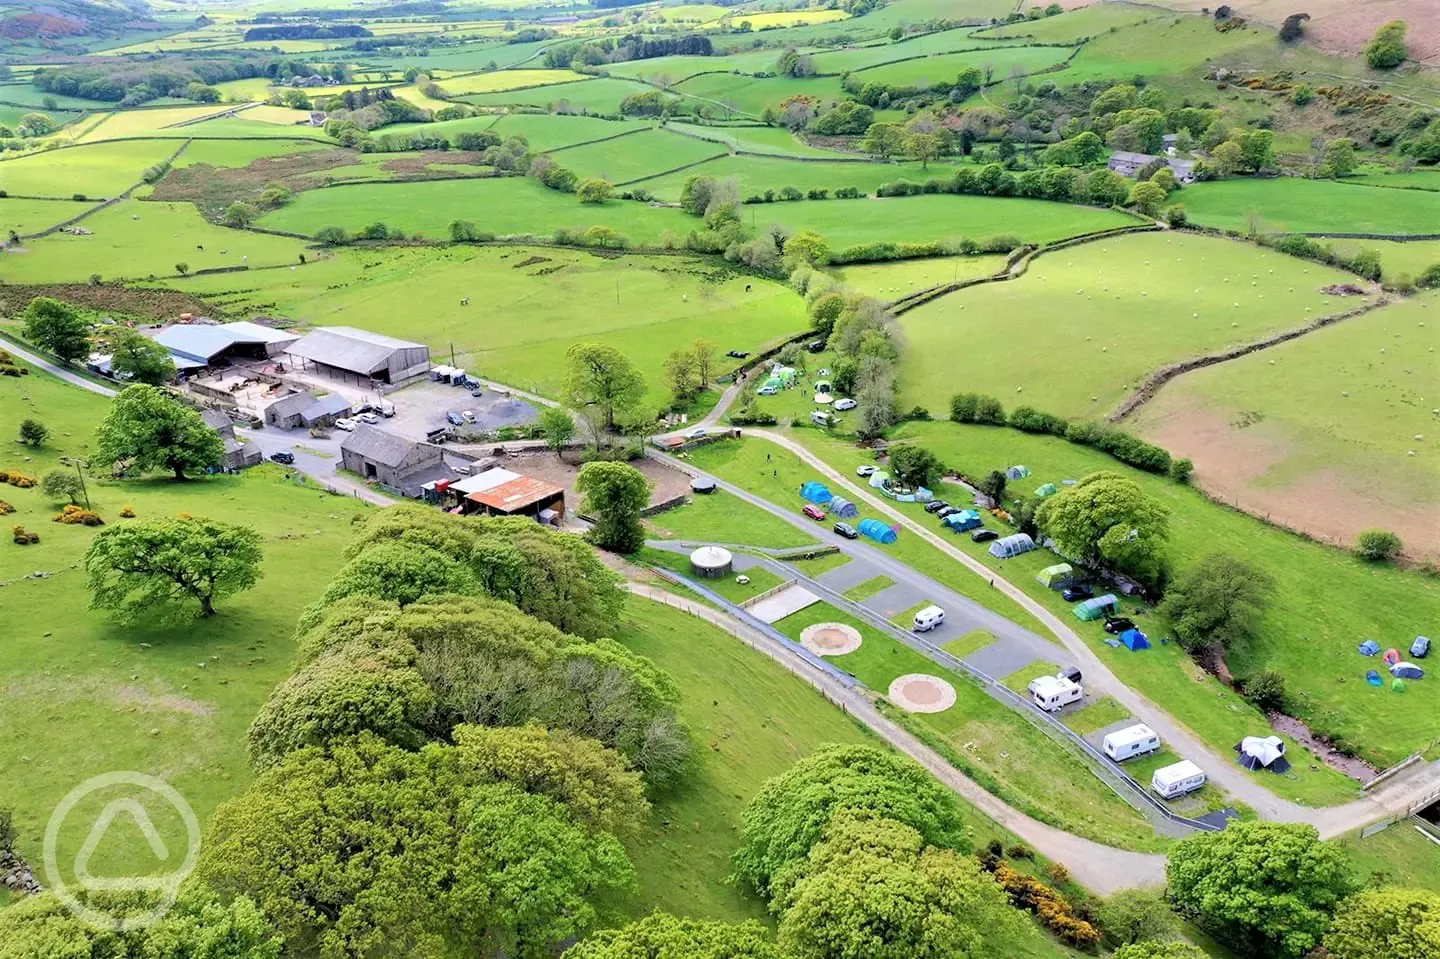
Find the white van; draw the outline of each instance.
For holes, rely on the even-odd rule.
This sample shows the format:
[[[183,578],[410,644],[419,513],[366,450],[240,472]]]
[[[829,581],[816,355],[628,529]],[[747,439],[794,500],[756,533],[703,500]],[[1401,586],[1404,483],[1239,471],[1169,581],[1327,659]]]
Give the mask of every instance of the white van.
[[[1160,737],[1151,728],[1144,724],[1138,724],[1107,734],[1102,743],[1105,754],[1115,761],[1119,762],[1158,750],[1161,744]]]
[[[1027,687],[1036,706],[1048,712],[1057,711],[1069,704],[1080,701],[1083,697],[1083,687],[1079,684],[1059,676],[1041,676],[1031,681]]]
[[[1206,775],[1197,765],[1187,759],[1182,761],[1156,770],[1152,777],[1152,789],[1164,799],[1173,799],[1202,788],[1206,782]]]
[[[811,422],[815,425],[828,428],[831,424],[831,415],[826,411],[812,411],[810,415]]]
[[[945,619],[945,611],[937,606],[929,605],[917,612],[914,617],[913,627],[916,632],[927,632],[943,623]]]

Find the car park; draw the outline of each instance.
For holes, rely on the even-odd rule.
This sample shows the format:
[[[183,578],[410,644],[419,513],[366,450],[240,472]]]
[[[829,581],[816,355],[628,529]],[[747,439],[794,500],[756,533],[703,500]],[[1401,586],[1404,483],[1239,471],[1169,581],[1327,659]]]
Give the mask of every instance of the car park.
[[[286,465],[292,465],[295,461],[295,457],[293,453],[286,451],[278,451],[271,454],[269,458],[274,462]]]
[[[857,404],[855,400],[850,398],[844,398],[836,401],[833,405],[833,408],[840,411],[848,411],[856,408]]]
[[[808,504],[802,508],[802,513],[809,518],[819,521],[823,521],[827,515],[824,510],[817,506],[812,504]]]
[[[858,538],[859,534],[857,530],[849,524],[844,522],[839,522],[834,525],[833,530],[836,533],[848,539],[854,540]]]
[[[465,421],[459,412],[451,411],[446,414],[446,419],[449,424],[456,426],[464,425]]]
[[[1136,627],[1134,622],[1128,618],[1120,617],[1106,617],[1103,628],[1107,633],[1118,635]]]
[[[986,529],[981,529],[974,531],[971,535],[972,541],[976,543],[982,543],[994,540],[998,538],[998,534],[994,531]]]
[[[377,425],[380,421],[380,417],[374,412],[361,412],[353,418],[358,421],[370,425]]]
[[[936,513],[949,506],[948,502],[940,499],[936,499],[928,503],[924,506],[924,510],[928,513]]]
[[[874,474],[878,470],[874,465],[863,465],[856,468],[856,475],[860,477],[868,477]]]
[[[1094,594],[1092,589],[1089,586],[1077,584],[1064,588],[1061,593],[1063,599],[1069,602],[1073,602],[1093,598]]]
[[[340,418],[334,421],[334,428],[344,431],[353,431],[359,424],[355,419],[347,418]]]

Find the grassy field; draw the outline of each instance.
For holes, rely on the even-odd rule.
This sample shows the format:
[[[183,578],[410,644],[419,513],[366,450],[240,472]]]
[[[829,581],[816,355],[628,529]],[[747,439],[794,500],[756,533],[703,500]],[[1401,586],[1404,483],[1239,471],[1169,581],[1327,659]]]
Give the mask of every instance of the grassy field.
[[[217,104],[208,104],[201,106],[175,107],[128,110],[115,112],[80,138],[79,142],[86,143],[143,136],[189,121],[193,121],[225,111],[227,107]]]
[[[873,193],[879,185],[904,179],[919,183],[932,178],[946,179],[954,175],[955,166],[948,164],[933,163],[926,168],[917,163],[874,163],[838,160],[830,163],[812,161],[804,162],[783,157],[737,156],[721,157],[691,168],[643,181],[643,186],[661,199],[678,201],[685,179],[693,175],[705,175],[717,178],[736,177],[743,197],[791,186],[807,191],[813,188],[836,189],[852,185],[865,193]]]
[[[734,150],[785,156],[820,157],[834,157],[838,155],[835,151],[810,146],[799,137],[782,128],[762,126],[710,126],[671,122],[666,126],[669,130],[689,133],[695,136],[722,143]]]
[[[613,76],[635,79],[641,78],[661,83],[671,83],[702,73],[720,74],[737,72],[746,74],[772,70],[783,49],[761,48],[712,57],[680,55],[629,61],[606,65],[608,72]]]
[[[1440,511],[1436,495],[1440,458],[1435,435],[1436,349],[1440,344],[1440,295],[1432,293],[1353,318],[1278,347],[1181,376],[1166,386],[1135,418],[1134,429],[1197,462],[1196,482],[1226,501],[1348,546],[1360,530],[1377,526],[1397,530],[1414,556],[1440,556]]]
[[[321,149],[326,145],[309,140],[290,140],[277,139],[266,141],[233,141],[199,140],[192,142],[171,166],[178,169],[201,163],[221,167],[244,167],[259,159],[281,156]],[[363,155],[356,154],[357,161],[364,159]]]
[[[1368,564],[1341,552],[1270,527],[1245,514],[1216,505],[1194,489],[1130,469],[1103,454],[1053,438],[1028,435],[1013,430],[937,422],[905,424],[893,438],[911,438],[936,452],[946,464],[975,476],[1018,462],[1031,467],[1024,489],[1104,470],[1121,471],[1170,509],[1170,553],[1178,574],[1214,551],[1241,557],[1269,573],[1278,585],[1274,599],[1260,621],[1257,642],[1226,657],[1232,670],[1241,678],[1270,667],[1283,673],[1302,719],[1341,735],[1381,768],[1429,745],[1434,733],[1426,718],[1435,710],[1430,687],[1400,695],[1366,686],[1362,678],[1373,663],[1354,652],[1361,640],[1373,637],[1384,646],[1405,646],[1440,615],[1440,581],[1417,573]],[[1073,620],[1060,596],[1034,581],[1035,574],[1054,559],[1043,550],[1000,562],[963,536],[954,541],[1060,614],[1088,639],[1122,679],[1165,708],[1223,755],[1244,735],[1269,735],[1269,726],[1263,716],[1215,680],[1201,673],[1173,643],[1137,653],[1101,646],[1102,629]],[[1350,782],[1329,771],[1311,773],[1307,763],[1296,763],[1295,778],[1275,777],[1275,791],[1300,801],[1330,803],[1351,794]],[[850,470],[868,457],[844,443],[808,430],[794,434],[838,469]]]
[[[1160,16],[1148,22],[1103,33],[1085,46],[1065,70],[1051,78],[1061,85],[1099,79],[1128,80],[1137,75],[1152,77],[1185,74],[1207,62],[1256,47],[1274,45],[1274,32],[1249,26],[1224,33],[1218,32],[1209,18],[1194,16]]]
[[[653,88],[638,82],[617,77],[613,78],[597,78],[547,86],[457,97],[461,101],[481,107],[506,106],[528,106],[548,109],[566,107],[570,110],[609,114],[618,112],[620,101],[627,95],[647,92]]]
[[[1033,21],[1028,20],[979,32],[980,36],[989,38],[1020,39],[1051,43],[1060,42],[1074,42],[1106,33],[1115,28],[1131,26],[1156,15],[1161,12],[1134,8],[1124,4],[1097,3],[1068,11],[1061,15]]]
[[[89,202],[78,202],[71,200],[29,200],[7,198],[0,202],[0,235],[6,235],[13,230],[23,235],[40,231],[84,212],[96,204]]]
[[[439,83],[447,93],[454,95],[491,93],[526,87],[532,87],[571,82],[582,79],[584,75],[568,70],[526,69],[510,69],[450,78]]]
[[[1343,256],[1352,256],[1363,250],[1371,250],[1380,254],[1383,272],[1383,281],[1388,284],[1407,276],[1413,280],[1431,266],[1440,264],[1440,240],[1402,241],[1337,239],[1328,241]]]
[[[1433,170],[1413,170],[1407,173],[1387,173],[1355,176],[1344,179],[1346,184],[1364,184],[1396,188],[1417,188],[1432,191],[1440,191],[1440,171]]]
[[[989,790],[1031,814],[1088,838],[1125,848],[1152,850],[1164,847],[1141,816],[1084,767],[1082,760],[965,678],[947,670],[893,638],[827,603],[817,603],[772,624],[797,642],[806,626],[837,621],[859,630],[863,641],[858,651],[826,659],[857,677],[868,687],[884,697],[892,681],[902,675],[918,673],[936,676],[952,684],[958,697],[954,706],[944,712],[914,716],[980,771],[976,779]]]
[[[1235,179],[1194,185],[1184,191],[1183,202],[1193,222],[1228,230],[1270,232],[1352,232],[1396,234],[1433,233],[1440,222],[1440,193],[1412,190],[1386,190],[1350,185],[1342,182],[1284,178],[1276,180]]]
[[[554,154],[557,162],[584,177],[599,177],[618,184],[641,180],[672,169],[693,164],[708,158],[724,155],[727,151],[724,146],[694,139],[660,129],[655,129],[599,143],[577,146]]]
[[[892,86],[907,86],[926,87],[939,83],[952,83],[961,71],[970,68],[990,71],[994,79],[1001,80],[1033,73],[1063,62],[1072,53],[1071,49],[1063,47],[1022,47],[1016,46],[962,53],[942,54],[860,69],[855,76],[863,82],[874,82]]]
[[[1410,822],[1402,821],[1370,838],[1361,838],[1357,833],[1346,837],[1341,843],[1350,855],[1361,875],[1367,878],[1382,874],[1385,883],[1414,888],[1421,888],[1440,893],[1440,846],[1427,838]]]
[[[738,582],[740,575],[698,579],[692,568],[687,554],[645,545],[632,557],[636,562],[665,569],[701,583],[708,589],[737,605],[753,599],[782,583],[782,578],[767,568],[758,566],[747,569],[743,575],[748,581],[744,583]],[[692,598],[696,595],[686,588],[666,582],[666,587]]]
[[[686,505],[658,514],[646,520],[646,525],[657,538],[702,541],[769,548],[784,548],[814,545],[816,540],[795,527],[723,490],[718,490],[707,495],[693,496]]]
[[[139,182],[145,169],[175,153],[180,144],[165,140],[154,140],[92,145],[39,153],[0,162],[0,187],[13,197],[27,196],[67,198],[78,192],[94,198],[108,198],[116,195]]]
[[[86,218],[81,225],[93,233],[79,236],[60,233],[26,243],[23,248],[3,254],[7,280],[27,283],[84,282],[94,273],[105,279],[142,279],[178,274],[177,263],[185,263],[190,271],[227,267],[264,267],[297,263],[306,243],[293,239],[228,229],[207,223],[190,203],[152,203],[129,198]],[[229,286],[236,285],[232,275]]]
[[[241,118],[251,121],[260,121],[283,126],[292,127],[303,125],[308,128],[308,123],[310,111],[293,109],[289,107],[261,104],[248,107],[239,114]]]
[[[1002,397],[1008,405],[1026,404],[1067,417],[1097,417],[1115,405],[1148,374],[1165,364],[1348,309],[1355,303],[1321,293],[1320,287],[1350,279],[1342,272],[1235,241],[1196,236],[1157,234],[1127,236],[1066,249],[1035,259],[1026,275],[1012,282],[981,285],[953,293],[904,314],[901,321],[911,345],[903,360],[904,401],[943,410],[957,388],[956,368],[966,366],[966,388]],[[1025,325],[1037,348],[1016,352],[1012,327],[991,322],[994,316],[1008,316]]]
[[[1005,257],[997,255],[978,255],[929,258],[888,263],[860,264],[829,268],[826,272],[850,289],[888,301],[904,295],[956,280],[995,273],[1004,268]]]
[[[555,396],[565,372],[560,356],[574,342],[605,342],[622,351],[641,371],[656,404],[669,395],[661,373],[665,356],[705,334],[724,352],[733,349],[755,350],[804,326],[803,300],[780,284],[731,273],[688,258],[630,256],[616,261],[578,250],[509,248],[440,250],[345,251],[334,258],[295,270],[258,271],[241,279],[231,276],[204,277],[171,284],[193,292],[246,290],[223,301],[239,311],[275,311],[306,323],[355,325],[381,333],[415,339],[447,353],[452,344],[467,368],[515,386]],[[470,295],[476,305],[462,308],[459,300]],[[724,373],[733,361],[721,360],[716,372]]]
[[[271,466],[234,477],[219,477],[178,484],[163,480],[114,482],[88,476],[89,499],[107,522],[117,523],[120,506],[132,503],[140,519],[184,512],[253,526],[265,536],[263,577],[256,588],[222,604],[214,621],[176,626],[122,628],[86,608],[84,572],[76,567],[96,530],[49,522],[58,507],[39,491],[3,487],[3,497],[18,509],[6,521],[41,532],[40,544],[0,550],[0,581],[5,582],[6,654],[0,661],[0,687],[5,690],[7,719],[0,731],[0,806],[15,806],[21,851],[38,866],[45,822],[61,797],[87,777],[115,770],[133,770],[165,777],[205,820],[216,804],[242,790],[249,776],[243,732],[276,683],[292,669],[294,618],[334,573],[360,503],[296,486]],[[0,378],[0,419],[10,425],[29,415],[47,424],[53,435],[28,463],[15,447],[2,465],[38,475],[58,466],[59,455],[84,455],[94,426],[105,410],[106,400],[37,373],[22,379]],[[116,830],[98,850],[97,875],[139,874],[155,862],[139,833]],[[61,861],[83,841],[98,809],[113,793],[95,793],[76,810],[61,832]],[[152,808],[157,827],[172,850],[184,844],[180,823]],[[44,579],[21,579],[37,569],[53,574]]]
[[[487,129],[500,137],[523,136],[534,151],[547,151],[645,129],[649,124],[639,121],[614,121],[581,116],[513,114],[493,119],[493,125]]]
[[[883,42],[837,50],[815,52],[810,56],[817,72],[828,74],[839,74],[915,57],[926,57],[963,51],[992,48],[997,52],[1003,49],[1003,45],[977,40],[969,37],[966,28],[912,36],[900,41]]]
[[[261,218],[260,225],[273,229],[310,234],[330,225],[356,230],[379,220],[410,233],[433,238],[448,237],[448,224],[457,218],[469,219],[498,235],[527,234],[549,237],[557,228],[584,229],[594,225],[610,226],[637,244],[658,245],[667,229],[682,237],[700,222],[677,209],[654,209],[642,203],[616,200],[594,205],[581,205],[573,195],[553,191],[526,177],[346,187],[306,192],[286,206]]]
[[[781,77],[759,78],[728,73],[708,73],[676,83],[670,91],[716,105],[736,114],[758,118],[766,106],[778,107],[780,103],[795,95],[806,95],[825,103],[837,100],[843,95],[839,77],[813,77],[803,78]],[[654,80],[657,74],[645,73],[646,77]],[[777,53],[770,51],[770,57],[778,57]],[[681,75],[671,79],[679,80]]]
[[[843,596],[855,602],[859,602],[894,585],[894,580],[887,576],[881,575],[865,581],[845,591]]]
[[[1108,696],[1100,699],[1062,717],[1066,725],[1074,731],[1082,735],[1086,735],[1129,717],[1129,711]]]

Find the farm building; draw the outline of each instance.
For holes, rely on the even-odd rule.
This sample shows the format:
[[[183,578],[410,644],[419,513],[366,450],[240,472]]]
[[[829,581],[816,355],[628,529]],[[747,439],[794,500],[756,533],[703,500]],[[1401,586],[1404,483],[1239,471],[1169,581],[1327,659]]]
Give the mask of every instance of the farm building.
[[[731,574],[733,567],[733,557],[729,551],[719,546],[703,546],[693,551],[690,555],[691,569],[696,575],[703,578],[721,578]]]
[[[183,371],[226,365],[238,361],[263,361],[281,353],[300,338],[294,334],[243,321],[226,324],[186,323],[167,327],[155,336],[154,340],[169,351],[178,370]]]
[[[351,410],[350,402],[342,396],[334,393],[319,399],[309,392],[290,394],[265,407],[264,416],[266,424],[286,429],[321,427],[333,425],[334,421],[347,415]]]
[[[225,446],[224,467],[231,469],[240,469],[259,464],[263,458],[262,452],[256,445],[241,440],[236,436],[233,421],[223,411],[215,409],[207,409],[202,412],[202,420],[219,434]]]
[[[437,447],[412,441],[373,426],[361,424],[341,442],[341,460],[344,468],[393,488],[406,491],[407,487],[452,477],[454,473],[445,465],[442,451]]]
[[[997,558],[1008,559],[1035,549],[1035,543],[1029,535],[1022,533],[1016,533],[993,541],[988,550],[991,555]]]
[[[512,516],[516,515],[531,516],[542,522],[558,524],[565,515],[564,489],[541,480],[496,467],[450,485],[449,490],[456,496],[458,507],[464,514],[484,512],[489,515]]]
[[[424,345],[348,327],[323,327],[314,330],[287,348],[287,352],[299,367],[344,380],[368,381],[399,384],[418,377],[430,375],[429,349]]]
[[[1173,157],[1161,157],[1150,154],[1122,151],[1118,151],[1111,155],[1108,165],[1109,169],[1126,177],[1135,177],[1143,168],[1157,160],[1163,160],[1175,175],[1176,180],[1183,184],[1193,182],[1195,178],[1194,173],[1195,161],[1177,159]]]

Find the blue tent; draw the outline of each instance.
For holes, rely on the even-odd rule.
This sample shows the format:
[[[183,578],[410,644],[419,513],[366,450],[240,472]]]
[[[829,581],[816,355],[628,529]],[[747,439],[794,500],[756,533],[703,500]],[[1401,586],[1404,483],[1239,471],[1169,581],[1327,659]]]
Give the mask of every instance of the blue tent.
[[[833,495],[825,485],[815,481],[810,481],[803,484],[800,489],[800,495],[807,501],[817,505],[825,505],[831,502]]]
[[[850,501],[838,496],[834,496],[830,502],[830,511],[832,515],[839,519],[852,519],[858,516],[858,507]]]
[[[1372,639],[1368,639],[1358,646],[1358,651],[1361,655],[1368,656],[1372,656],[1377,655],[1380,651],[1380,647],[1378,643]]]
[[[1379,687],[1383,685],[1383,682],[1377,670],[1369,670],[1366,675],[1366,680],[1369,685]]]
[[[983,525],[979,513],[972,510],[962,510],[944,517],[943,523],[946,527],[957,533],[973,529]]]
[[[858,532],[882,544],[890,544],[895,542],[897,538],[895,530],[881,521],[873,518],[868,518],[861,521],[858,526]]]
[[[1151,644],[1145,634],[1138,629],[1132,628],[1122,633],[1120,637],[1121,642],[1128,650],[1135,651],[1151,648]]]

